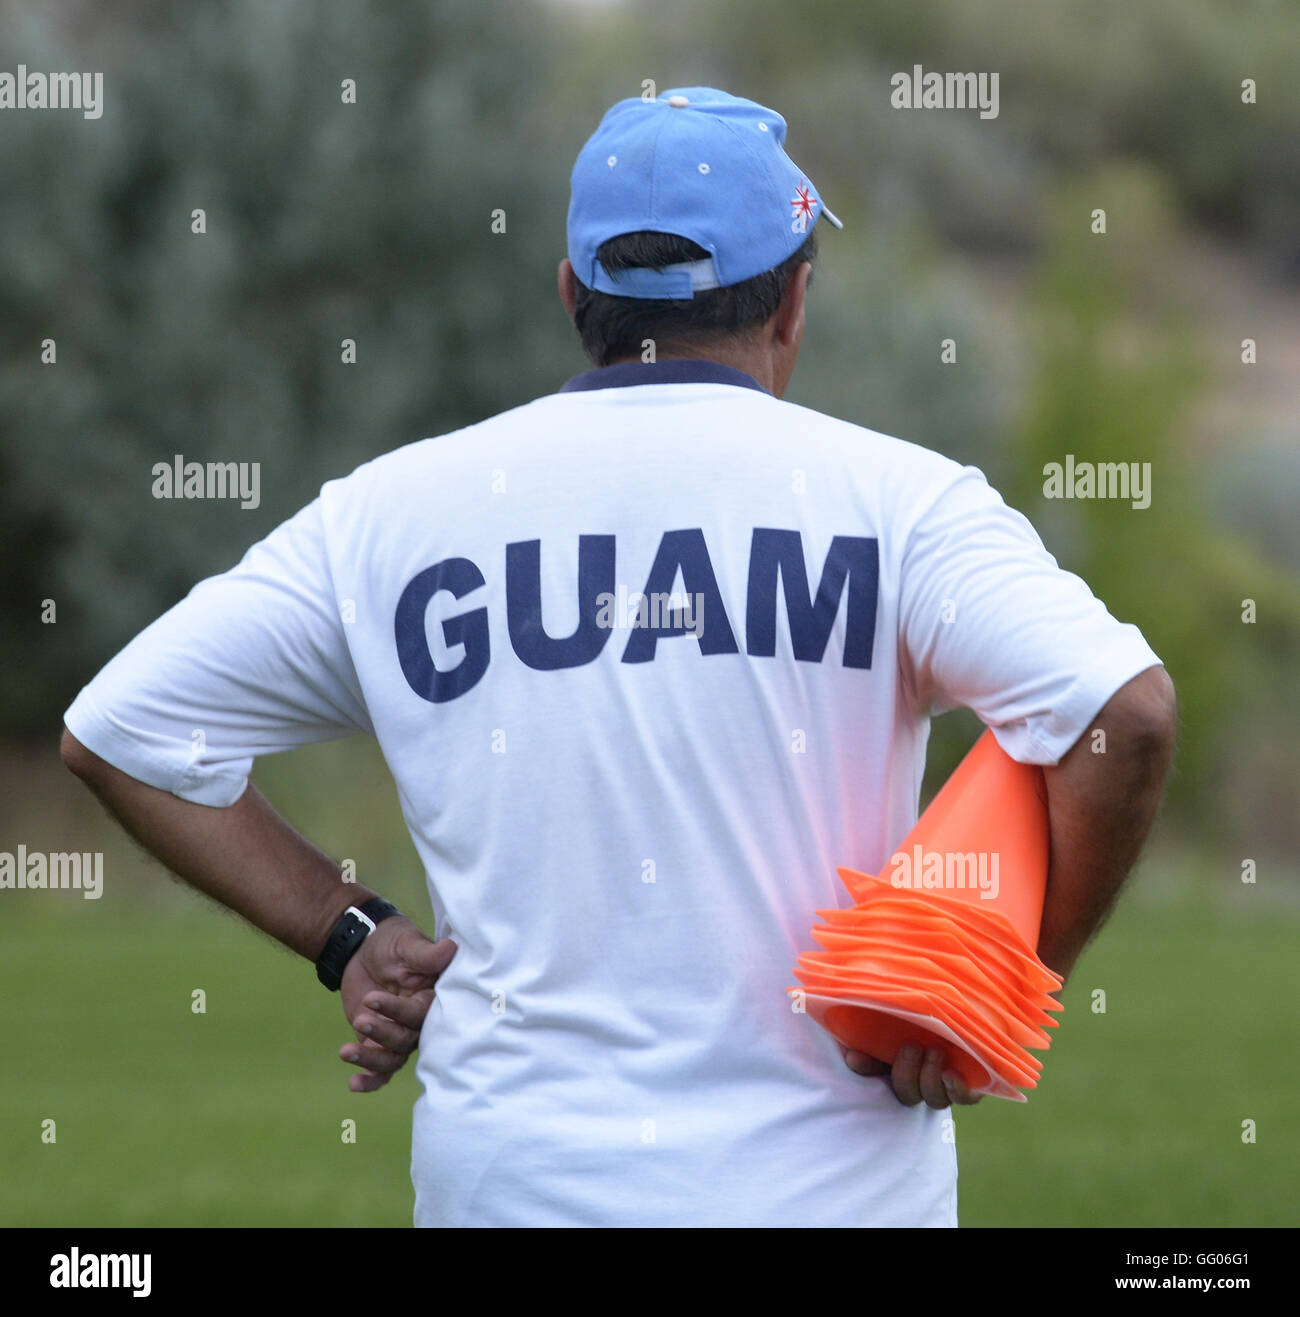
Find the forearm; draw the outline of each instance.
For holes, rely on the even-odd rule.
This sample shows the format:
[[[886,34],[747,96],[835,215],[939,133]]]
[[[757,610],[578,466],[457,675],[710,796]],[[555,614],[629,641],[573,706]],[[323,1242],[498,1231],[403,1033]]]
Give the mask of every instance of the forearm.
[[[375,894],[358,884],[344,884],[339,866],[290,827],[251,785],[238,802],[226,809],[197,805],[139,782],[93,755],[65,731],[63,746],[64,761],[91,789],[132,837],[177,875],[306,958],[316,960],[330,932],[347,907],[367,900]]]
[[[1172,684],[1163,668],[1153,668],[1133,679],[1103,709],[1090,727],[1057,766],[1045,768],[1050,821],[1050,860],[1038,951],[1041,960],[1063,977],[1068,977],[1086,944],[1104,922],[1139,853],[1158,810],[1173,751],[1176,719]],[[1105,733],[1104,752],[1097,749],[1096,731]]]

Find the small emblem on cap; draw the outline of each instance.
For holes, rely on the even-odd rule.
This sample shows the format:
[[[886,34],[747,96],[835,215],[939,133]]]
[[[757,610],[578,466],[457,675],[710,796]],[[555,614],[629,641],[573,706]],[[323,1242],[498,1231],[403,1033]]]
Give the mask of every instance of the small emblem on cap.
[[[817,202],[805,180],[801,179],[795,194],[790,203],[793,209],[793,217],[791,225],[791,231],[797,233],[803,233],[807,231],[809,221]]]
[[[679,95],[674,95],[668,98],[668,104],[675,108],[681,108],[689,105],[690,101],[687,97]]]

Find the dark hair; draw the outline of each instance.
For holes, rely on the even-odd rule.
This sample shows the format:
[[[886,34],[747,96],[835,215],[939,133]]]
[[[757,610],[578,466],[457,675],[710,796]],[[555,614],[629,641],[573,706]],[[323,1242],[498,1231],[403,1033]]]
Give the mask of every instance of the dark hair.
[[[773,317],[794,273],[802,262],[816,263],[816,229],[810,231],[801,247],[777,267],[729,287],[698,292],[692,299],[650,299],[616,296],[592,290],[577,279],[574,322],[586,354],[598,368],[618,359],[640,357],[645,339],[654,341],[659,352],[688,344],[695,346],[720,337],[745,337]],[[598,248],[597,257],[611,276],[622,269],[664,266],[707,258],[710,253],[691,240],[667,233],[639,231],[612,238]]]

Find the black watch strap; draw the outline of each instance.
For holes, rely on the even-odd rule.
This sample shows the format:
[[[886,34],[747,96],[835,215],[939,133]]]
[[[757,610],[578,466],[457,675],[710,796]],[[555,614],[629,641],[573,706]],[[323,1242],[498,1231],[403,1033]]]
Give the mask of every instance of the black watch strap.
[[[373,898],[359,906],[350,906],[336,924],[316,964],[317,976],[320,982],[331,991],[338,991],[346,965],[375,926],[384,919],[401,913],[395,906],[381,898]]]

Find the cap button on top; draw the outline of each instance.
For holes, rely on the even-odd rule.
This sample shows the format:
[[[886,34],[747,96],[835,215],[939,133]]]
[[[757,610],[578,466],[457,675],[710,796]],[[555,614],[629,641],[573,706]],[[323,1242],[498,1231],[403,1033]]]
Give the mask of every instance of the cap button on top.
[[[667,103],[674,108],[680,108],[688,106],[690,103],[687,97],[679,95],[674,95],[669,97]]]

